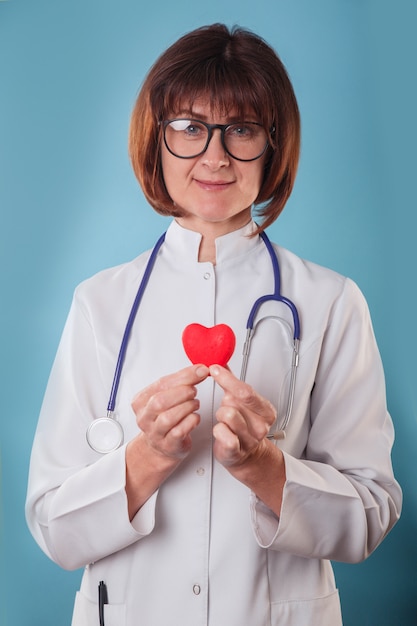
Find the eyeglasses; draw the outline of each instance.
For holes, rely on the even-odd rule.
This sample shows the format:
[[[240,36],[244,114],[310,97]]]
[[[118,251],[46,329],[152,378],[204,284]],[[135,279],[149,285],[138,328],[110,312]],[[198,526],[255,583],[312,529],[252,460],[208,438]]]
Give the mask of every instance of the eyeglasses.
[[[215,129],[219,129],[221,133],[221,140],[224,150],[233,158],[240,161],[252,161],[261,157],[265,152],[269,144],[267,132],[262,125],[256,122],[241,122],[229,124],[209,124],[199,120],[179,118],[162,122],[164,129],[164,142],[169,152],[179,158],[190,159],[203,154],[207,149]]]

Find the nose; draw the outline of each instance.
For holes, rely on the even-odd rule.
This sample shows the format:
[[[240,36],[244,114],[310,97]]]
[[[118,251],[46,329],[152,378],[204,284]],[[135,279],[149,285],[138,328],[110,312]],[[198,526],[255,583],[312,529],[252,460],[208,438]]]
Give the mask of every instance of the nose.
[[[223,167],[228,166],[230,162],[228,153],[226,151],[222,143],[221,136],[221,130],[217,128],[214,129],[208,145],[202,156],[202,162],[211,169],[215,171]]]

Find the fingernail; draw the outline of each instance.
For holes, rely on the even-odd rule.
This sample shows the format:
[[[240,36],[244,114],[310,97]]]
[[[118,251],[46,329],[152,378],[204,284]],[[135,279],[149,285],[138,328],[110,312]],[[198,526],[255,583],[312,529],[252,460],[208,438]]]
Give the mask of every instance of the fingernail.
[[[207,376],[208,373],[207,368],[208,367],[203,366],[199,366],[196,370],[196,372],[197,376],[202,377]]]
[[[217,376],[220,372],[219,367],[215,365],[210,367],[210,374],[213,376]]]

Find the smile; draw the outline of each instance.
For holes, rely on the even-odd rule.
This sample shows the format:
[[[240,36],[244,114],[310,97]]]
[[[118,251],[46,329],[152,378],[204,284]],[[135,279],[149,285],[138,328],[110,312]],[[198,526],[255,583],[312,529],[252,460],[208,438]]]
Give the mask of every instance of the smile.
[[[208,191],[220,191],[228,189],[233,183],[233,181],[215,181],[195,179],[194,180],[201,189]]]

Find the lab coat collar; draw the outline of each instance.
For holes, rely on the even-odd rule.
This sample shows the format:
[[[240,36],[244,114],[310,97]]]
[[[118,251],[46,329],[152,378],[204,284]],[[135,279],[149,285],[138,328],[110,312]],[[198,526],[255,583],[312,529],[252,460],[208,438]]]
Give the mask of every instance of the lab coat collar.
[[[222,236],[216,239],[216,264],[224,263],[230,259],[235,259],[250,252],[260,244],[260,236],[250,237],[257,227],[254,221],[250,221],[246,226]],[[183,227],[174,220],[173,220],[167,230],[165,240],[165,245],[170,252],[174,255],[177,260],[181,259],[189,263],[197,261],[201,238],[201,234]]]

